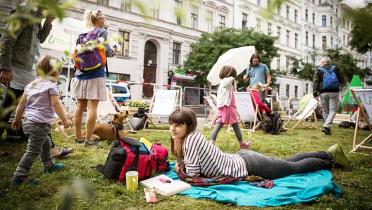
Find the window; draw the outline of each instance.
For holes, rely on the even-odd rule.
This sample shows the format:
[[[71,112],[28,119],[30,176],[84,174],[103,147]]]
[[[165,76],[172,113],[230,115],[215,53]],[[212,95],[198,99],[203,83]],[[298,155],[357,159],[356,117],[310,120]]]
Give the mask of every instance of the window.
[[[117,85],[112,85],[112,93],[115,94],[125,94],[129,91],[128,90],[126,87]]]
[[[305,45],[308,46],[308,36],[309,34],[307,30],[305,33]]]
[[[312,61],[313,66],[315,66],[315,56],[314,58],[313,56]]]
[[[336,17],[338,17],[338,9],[337,7],[335,11],[336,13]]]
[[[97,3],[105,6],[109,6],[109,0],[97,0]]]
[[[333,25],[333,17],[331,15],[330,20],[330,27],[334,26]]]
[[[286,84],[286,97],[289,97],[290,87],[290,85],[288,84]]]
[[[286,30],[286,45],[289,46],[290,36],[290,31],[288,30]]]
[[[268,9],[270,4],[271,6],[271,0],[267,0],[267,7]]]
[[[295,33],[295,48],[298,48],[298,35],[299,34]]]
[[[181,10],[182,8],[182,1],[180,0],[175,0],[176,4],[176,23],[179,25],[183,24],[182,23],[182,18],[180,14],[179,15],[178,10]]]
[[[191,27],[194,29],[198,29],[198,8],[196,7],[192,7],[191,18]]]
[[[153,7],[152,8],[152,15],[154,19],[159,19],[159,4],[154,3]]]
[[[280,65],[281,67],[280,61],[281,63],[280,57],[281,56],[277,57],[277,69],[280,70]]]
[[[207,29],[209,33],[211,33],[213,29],[213,12],[211,11],[207,11],[207,20],[206,18],[207,22]]]
[[[333,48],[333,37],[331,37],[331,48]]]
[[[308,21],[308,9],[305,9],[305,20]]]
[[[294,92],[296,99],[298,96],[298,86],[294,86]]]
[[[343,35],[343,43],[345,46],[345,35]]]
[[[298,16],[298,10],[294,10],[294,21],[297,22]]]
[[[256,19],[256,24],[257,32],[260,32],[261,30],[261,20],[260,19]]]
[[[326,15],[322,15],[322,27],[326,27]]]
[[[271,35],[272,31],[271,29],[272,25],[271,23],[268,23],[268,35]]]
[[[325,50],[327,49],[327,38],[328,37],[324,36],[322,38],[322,49]]]
[[[309,92],[309,85],[310,84],[306,83],[305,88],[305,94],[308,94]]]
[[[290,13],[290,8],[287,4],[286,9],[286,18],[289,19]]]
[[[262,6],[261,5],[261,0],[257,0],[256,2],[258,7]]]
[[[312,47],[315,48],[316,37],[315,34],[313,34],[312,39]]]
[[[225,19],[226,19],[224,15],[220,15],[220,22],[219,23],[220,27],[225,27]]]
[[[120,56],[127,56],[128,58],[129,54],[129,43],[130,33],[126,31],[119,31],[119,34],[122,40],[120,43],[121,47],[122,46],[118,53],[119,53]]]
[[[315,24],[315,13],[312,13],[312,23]]]
[[[124,0],[123,3],[123,9],[126,11],[131,11],[132,0]]]
[[[280,15],[281,11],[281,5],[279,3],[277,9],[277,14]]]
[[[247,23],[248,15],[246,13],[242,13],[242,28],[243,30],[247,29]]]
[[[285,56],[286,60],[286,71],[290,70],[289,69],[290,62],[290,58],[287,56]]]
[[[180,64],[181,47],[181,43],[174,42],[173,45],[173,64],[178,65]]]
[[[281,27],[278,26],[277,29],[277,37],[280,44],[281,34]]]

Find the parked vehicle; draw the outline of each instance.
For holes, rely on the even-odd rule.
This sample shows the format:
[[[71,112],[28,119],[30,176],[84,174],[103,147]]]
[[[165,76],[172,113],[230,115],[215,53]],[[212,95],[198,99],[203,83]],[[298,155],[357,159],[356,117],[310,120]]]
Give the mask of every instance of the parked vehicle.
[[[118,83],[120,84],[112,83],[107,83],[106,86],[112,93],[112,94],[116,101],[120,104],[124,103],[130,100],[131,98],[131,96],[129,88],[127,84],[125,83]]]

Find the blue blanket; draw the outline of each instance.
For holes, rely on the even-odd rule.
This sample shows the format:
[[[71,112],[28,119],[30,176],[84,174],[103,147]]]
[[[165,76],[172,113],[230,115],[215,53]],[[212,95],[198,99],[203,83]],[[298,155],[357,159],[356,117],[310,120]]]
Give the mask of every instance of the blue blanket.
[[[233,184],[220,185],[207,187],[193,187],[190,189],[179,193],[179,194],[188,196],[194,198],[200,198],[209,199],[225,203],[233,203],[239,206],[255,206],[259,207],[276,206],[300,203],[308,202],[316,199],[327,193],[331,193],[337,197],[341,195],[342,191],[340,187],[332,181],[332,173],[326,170],[316,171],[317,172],[293,175],[278,179],[273,180],[274,182],[274,188],[268,189],[253,186],[243,181],[237,182]],[[178,179],[177,175],[173,170],[173,163],[172,165],[172,170],[166,174],[173,179]]]

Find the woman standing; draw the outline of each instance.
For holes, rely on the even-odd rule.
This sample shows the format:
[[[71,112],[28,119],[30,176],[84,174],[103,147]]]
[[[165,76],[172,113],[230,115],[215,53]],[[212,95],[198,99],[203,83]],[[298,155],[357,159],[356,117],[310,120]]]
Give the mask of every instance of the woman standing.
[[[281,159],[273,157],[269,157],[251,150],[241,150],[235,154],[231,154],[225,153],[205,139],[205,138],[200,132],[196,131],[196,116],[193,110],[185,108],[174,111],[169,117],[171,137],[171,150],[177,159],[176,173],[182,170],[189,176],[198,177],[196,176],[215,177],[219,176],[240,177],[244,177],[250,175],[254,175],[269,179],[273,179],[299,173],[309,172],[326,169],[327,170],[331,169],[335,163],[344,167],[350,170],[350,165],[341,149],[337,144],[331,147],[328,151],[301,153],[287,159]]]
[[[75,97],[77,100],[77,108],[75,114],[75,122],[76,136],[75,141],[78,143],[84,143],[84,146],[92,146],[97,145],[98,142],[93,139],[91,139],[93,130],[97,119],[97,108],[99,101],[103,101],[106,100],[106,91],[105,87],[106,83],[105,70],[105,66],[102,66],[93,70],[78,70],[75,75],[77,79],[73,85],[75,92]],[[102,42],[107,41],[108,33],[104,27],[105,23],[105,15],[100,11],[92,11],[86,10],[84,16],[88,28],[93,28],[93,30],[89,32],[87,36],[95,33],[97,37],[97,42]],[[83,137],[82,128],[82,117],[83,113],[87,108],[86,135]],[[105,47],[106,57],[113,57],[113,52],[108,44],[104,44]]]

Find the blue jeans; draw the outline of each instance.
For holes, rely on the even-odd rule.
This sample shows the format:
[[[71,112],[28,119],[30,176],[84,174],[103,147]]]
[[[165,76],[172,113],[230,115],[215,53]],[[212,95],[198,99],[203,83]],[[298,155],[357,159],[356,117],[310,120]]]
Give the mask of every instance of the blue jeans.
[[[339,93],[337,92],[330,92],[326,93],[321,93],[320,96],[321,103],[323,114],[324,123],[323,127],[331,128],[332,123],[335,116],[336,115],[339,102]]]

